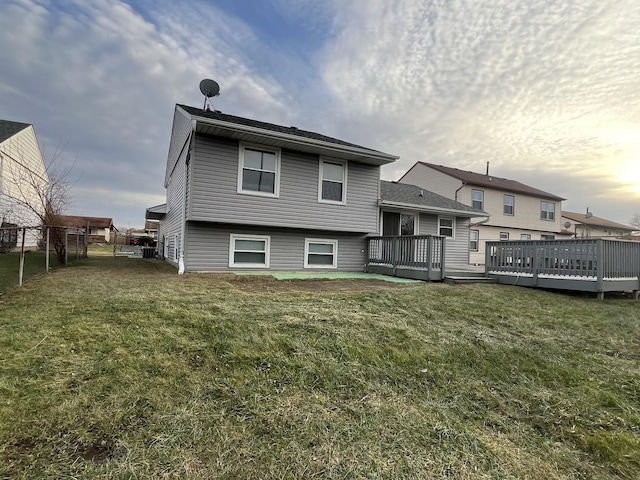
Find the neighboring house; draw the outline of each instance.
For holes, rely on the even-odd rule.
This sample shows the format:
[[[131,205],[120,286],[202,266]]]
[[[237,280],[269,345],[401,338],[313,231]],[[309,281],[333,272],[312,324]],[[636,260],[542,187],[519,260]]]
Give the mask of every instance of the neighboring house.
[[[380,232],[379,211],[380,166],[396,161],[395,156],[294,127],[286,127],[178,104],[175,109],[165,177],[168,203],[147,209],[146,220],[159,219],[159,248],[163,257],[188,271],[216,271],[234,269],[269,269],[278,270],[327,269],[362,272],[366,259],[366,237]]]
[[[381,235],[441,235],[446,237],[446,260],[448,268],[455,265],[468,265],[470,260],[470,218],[489,217],[485,212],[473,208],[451,199],[411,184],[383,181],[380,185],[381,196],[380,200],[381,230]]]
[[[158,221],[150,220],[146,220],[145,222],[145,226],[144,231],[146,236],[153,238],[155,240],[157,240],[158,236],[159,223]]]
[[[0,217],[1,223],[13,224],[22,227],[40,227],[44,208],[41,195],[46,189],[49,181],[33,125],[29,124],[5,120],[0,120]],[[30,247],[36,246],[40,237],[38,228],[30,228],[25,236],[25,245]],[[18,240],[18,245],[22,241],[20,233]]]
[[[575,238],[612,237],[621,238],[632,234],[636,229],[630,226],[621,224],[599,217],[595,216],[587,209],[586,214],[564,211],[562,211],[562,215],[563,227],[572,234]]]
[[[489,214],[490,218],[472,219],[470,227],[470,264],[485,264],[485,242],[499,240],[532,240],[561,238],[566,234],[562,229],[561,204],[564,198],[512,180],[497,177],[424,162],[418,162],[397,182],[413,184],[462,203]]]
[[[103,243],[101,242],[111,243],[115,242],[118,229],[114,226],[112,218],[80,216],[74,216],[66,215],[60,217],[60,224],[65,227],[73,227],[85,231],[88,227],[89,241],[91,243]]]

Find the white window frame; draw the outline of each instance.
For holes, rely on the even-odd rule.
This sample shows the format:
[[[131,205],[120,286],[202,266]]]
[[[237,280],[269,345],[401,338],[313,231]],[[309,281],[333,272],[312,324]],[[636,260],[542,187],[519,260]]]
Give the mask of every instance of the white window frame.
[[[529,241],[533,238],[531,238],[531,234],[521,234],[520,237],[521,240],[525,241]]]
[[[503,197],[503,215],[512,216],[516,215],[515,214],[515,195],[508,194],[504,194]],[[507,197],[512,198],[512,202],[509,206],[507,203]],[[507,207],[511,207],[511,212],[509,213],[506,211]]]
[[[438,235],[443,236],[447,237],[445,238],[450,238],[455,239],[456,223],[456,219],[457,218],[453,217],[441,216],[443,217],[438,217]],[[445,227],[443,228],[451,228],[452,230],[452,234],[451,236],[447,235],[442,235],[441,230],[443,226],[441,224],[442,220],[451,220],[452,222],[452,226],[450,227]]]
[[[472,189],[471,192],[471,204],[472,208],[475,208],[479,210],[483,210],[484,208],[484,191],[482,190],[476,189]],[[478,207],[474,206],[474,202],[479,200],[474,200],[474,193],[477,193],[476,192],[480,194],[481,198],[479,201],[480,203],[480,207]]]
[[[270,236],[259,235],[230,234],[229,253],[229,268],[270,268]],[[235,263],[235,241],[238,240],[265,241],[265,264],[255,263]]]
[[[304,268],[315,268],[332,269],[336,269],[338,265],[338,240],[330,239],[325,239],[305,238],[304,259]],[[309,264],[308,259],[310,254],[309,249],[310,244],[329,244],[333,246],[333,263],[330,265],[325,265]]]
[[[470,229],[469,245],[470,251],[474,251],[475,252],[479,251],[479,240],[480,236],[479,234],[479,230]],[[472,236],[475,232],[476,236],[475,241],[472,237]],[[475,248],[471,245],[475,242]]]
[[[318,187],[318,203],[325,203],[337,205],[346,205],[347,201],[347,188],[348,166],[348,162],[343,160],[339,160],[331,158],[320,158],[319,164]],[[342,192],[342,201],[331,200],[322,198],[323,174],[323,168],[325,163],[337,164],[342,165],[343,169]]]
[[[248,143],[244,142],[240,142],[239,147],[238,169],[237,188],[237,193],[242,194],[259,196],[264,197],[279,198],[281,162],[281,150],[278,148],[269,147],[257,144]],[[243,181],[245,149],[261,151],[275,154],[276,158],[274,185],[274,192],[263,192],[251,190],[244,190],[242,185]]]
[[[510,239],[510,237],[509,232],[500,232],[499,236],[499,240],[502,241],[509,241]]]
[[[541,220],[550,221],[555,221],[555,203],[553,202],[541,201],[541,211],[540,216]],[[551,219],[549,214],[553,214]]]

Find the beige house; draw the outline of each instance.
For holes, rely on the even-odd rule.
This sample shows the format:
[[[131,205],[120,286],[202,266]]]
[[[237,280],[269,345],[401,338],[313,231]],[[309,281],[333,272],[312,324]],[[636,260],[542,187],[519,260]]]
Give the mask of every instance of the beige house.
[[[33,126],[29,124],[5,120],[0,120],[0,219],[2,223],[17,225],[21,227],[41,227],[41,217],[44,212],[44,205],[39,194],[45,191],[49,181],[45,166]],[[30,228],[25,236],[25,246],[36,246],[39,238],[39,231],[34,228]],[[22,242],[21,235],[18,239],[18,244]]]
[[[67,215],[60,217],[60,221],[63,226],[75,228],[84,231],[88,228],[89,240],[92,243],[103,243],[101,242],[111,243],[115,242],[118,229],[114,226],[112,218],[102,217],[74,216]]]
[[[583,214],[574,212],[562,211],[562,217],[563,227],[571,233],[574,238],[592,238],[613,237],[620,238],[632,234],[636,229],[630,226],[617,223],[600,217],[594,216],[587,208],[587,212]]]
[[[561,205],[564,198],[512,180],[474,172],[422,162],[417,162],[400,178],[399,182],[416,185],[487,213],[491,217],[472,219],[470,227],[470,264],[485,264],[485,242],[501,240],[531,240],[567,238],[567,232],[563,232],[563,223]]]

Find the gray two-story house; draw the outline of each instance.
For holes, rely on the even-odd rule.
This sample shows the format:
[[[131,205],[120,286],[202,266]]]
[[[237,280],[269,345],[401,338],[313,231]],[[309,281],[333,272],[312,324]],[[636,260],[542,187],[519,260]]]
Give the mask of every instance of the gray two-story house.
[[[330,269],[361,272],[366,261],[365,236],[379,233],[380,166],[397,160],[395,156],[294,127],[284,127],[208,110],[176,105],[165,175],[166,205],[147,209],[147,218],[160,219],[158,232],[160,253],[168,260],[184,267],[184,271],[213,271],[247,269],[296,270]]]

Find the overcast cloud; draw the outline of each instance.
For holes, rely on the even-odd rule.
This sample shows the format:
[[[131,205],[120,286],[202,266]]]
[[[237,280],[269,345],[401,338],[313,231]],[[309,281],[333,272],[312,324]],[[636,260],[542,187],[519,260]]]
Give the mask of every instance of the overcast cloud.
[[[285,0],[260,1],[154,1],[124,2],[100,0],[5,0],[0,6],[0,118],[33,123],[46,160],[65,143],[63,157],[74,166],[74,204],[70,213],[113,217],[119,229],[143,225],[145,208],[164,202],[163,181],[174,103],[203,105],[197,84],[205,76],[219,81],[222,91],[213,106],[228,113],[317,131],[402,157],[382,170],[384,178],[396,179],[416,161],[426,161],[482,172],[489,161],[492,174],[515,179],[569,199],[562,208],[582,212],[588,207],[596,214],[625,224],[640,206],[640,1],[624,0],[558,2],[551,0],[451,0],[415,1],[357,0],[328,2]]]

